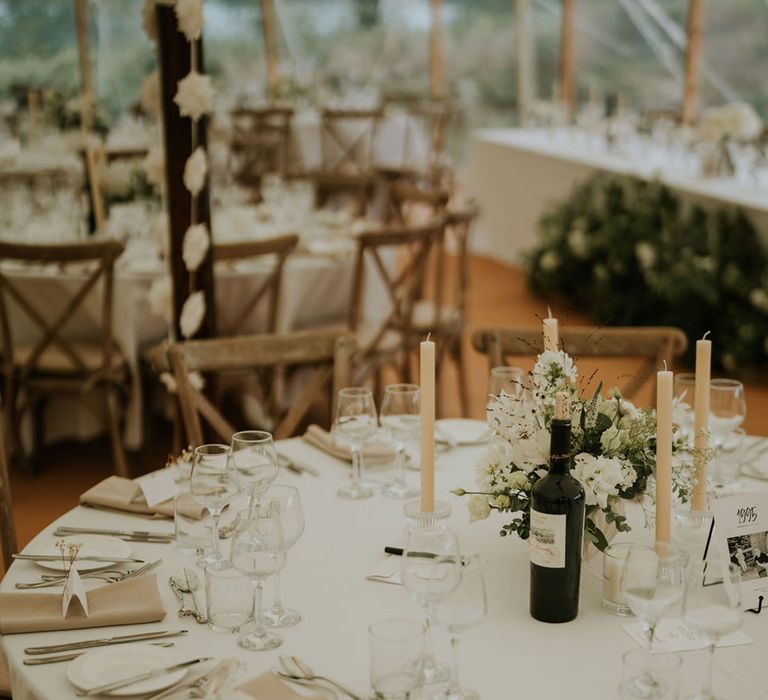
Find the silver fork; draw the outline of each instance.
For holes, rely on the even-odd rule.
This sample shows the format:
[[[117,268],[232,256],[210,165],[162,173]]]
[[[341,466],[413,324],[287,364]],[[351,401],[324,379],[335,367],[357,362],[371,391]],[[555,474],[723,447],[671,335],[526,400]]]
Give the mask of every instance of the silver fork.
[[[107,571],[88,573],[82,574],[81,577],[85,579],[100,579],[112,583],[118,582],[144,574],[158,567],[162,563],[161,559],[148,563],[137,569],[127,572],[114,572],[118,575],[112,575]],[[33,589],[57,586],[62,585],[67,578],[63,576],[42,575],[43,581],[32,583],[18,583],[14,586],[19,589]]]

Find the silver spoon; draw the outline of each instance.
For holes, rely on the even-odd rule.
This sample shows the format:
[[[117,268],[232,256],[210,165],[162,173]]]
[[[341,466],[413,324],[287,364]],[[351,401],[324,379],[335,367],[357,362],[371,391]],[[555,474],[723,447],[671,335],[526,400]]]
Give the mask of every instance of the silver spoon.
[[[195,617],[196,621],[202,623],[207,622],[207,618],[203,615],[195,593],[200,588],[200,581],[198,576],[195,571],[185,566],[181,571],[176,572],[173,576],[172,580],[177,589],[182,593],[189,593],[191,597],[195,612],[189,611]]]
[[[278,671],[278,675],[288,678],[307,681],[322,681],[331,685],[354,700],[361,700],[363,699],[339,683],[325,676],[316,675],[312,669],[306,663],[294,656],[281,656],[279,660],[286,672],[285,673]]]

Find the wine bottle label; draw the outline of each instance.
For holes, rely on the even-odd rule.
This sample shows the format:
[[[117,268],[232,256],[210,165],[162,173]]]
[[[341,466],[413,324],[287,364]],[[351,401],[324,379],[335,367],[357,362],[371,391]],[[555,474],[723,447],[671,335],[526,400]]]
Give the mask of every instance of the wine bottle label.
[[[564,568],[566,559],[566,514],[548,514],[537,511],[532,508],[530,512],[530,530],[529,543],[530,561],[539,566],[549,568]]]

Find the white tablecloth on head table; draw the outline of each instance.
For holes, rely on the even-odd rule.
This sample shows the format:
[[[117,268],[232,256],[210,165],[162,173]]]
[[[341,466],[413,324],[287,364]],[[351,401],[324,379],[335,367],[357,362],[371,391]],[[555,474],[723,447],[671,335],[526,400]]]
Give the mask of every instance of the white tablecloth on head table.
[[[249,677],[275,667],[280,654],[293,654],[305,660],[317,671],[341,681],[365,697],[369,686],[367,625],[377,620],[394,617],[420,619],[420,610],[402,587],[365,580],[381,562],[385,545],[401,546],[404,527],[401,502],[378,496],[361,502],[337,499],[335,491],[348,477],[348,467],[298,439],[278,443],[279,450],[320,470],[320,478],[281,473],[278,481],[299,487],[306,515],[306,530],[290,553],[282,579],[283,601],[303,614],[300,625],[280,631],[285,644],[272,652],[248,652],[239,648],[232,636],[213,633],[207,627],[176,616],[177,602],[165,583],[173,572],[192,561],[178,555],[173,545],[131,544],[135,553],[148,560],[163,559],[158,575],[168,616],[162,623],[127,627],[4,636],[1,641],[9,662],[15,700],[63,700],[76,697],[66,679],[66,664],[31,667],[22,665],[24,647],[151,630],[189,628],[189,636],[176,639],[176,648],[184,655],[238,656],[247,663]],[[601,579],[587,569],[601,566],[598,555],[583,572],[580,616],[575,621],[558,626],[533,621],[528,612],[529,572],[527,545],[515,538],[500,538],[497,531],[504,520],[498,516],[470,526],[463,500],[447,494],[455,486],[471,487],[480,447],[462,447],[440,455],[437,470],[437,493],[453,506],[451,522],[460,537],[462,551],[479,553],[484,567],[488,597],[488,616],[481,626],[468,631],[460,648],[463,680],[486,700],[565,698],[572,700],[606,700],[618,697],[622,653],[637,646],[620,627],[629,619],[612,616],[600,609]],[[756,690],[761,688],[768,632],[763,616],[746,614],[743,628],[756,644],[717,650],[717,664],[755,691],[743,690],[740,699],[766,696]],[[154,522],[77,507],[55,523],[116,528],[171,530],[170,522]],[[12,591],[14,582],[36,580],[42,571],[31,562],[15,562],[2,584],[2,591]],[[684,658],[684,692],[696,690],[704,652],[692,652]],[[51,526],[31,543],[29,551],[51,541]],[[444,633],[437,634],[440,657],[447,658]],[[265,604],[270,605],[270,585],[266,586]],[[409,471],[408,478],[415,483],[417,475]]]

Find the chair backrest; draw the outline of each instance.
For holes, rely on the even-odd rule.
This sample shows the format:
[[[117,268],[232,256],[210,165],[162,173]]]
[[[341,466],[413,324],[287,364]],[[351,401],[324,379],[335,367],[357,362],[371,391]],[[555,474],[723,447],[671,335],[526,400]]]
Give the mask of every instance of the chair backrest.
[[[385,288],[391,305],[389,315],[379,322],[366,347],[361,349],[365,353],[373,351],[389,330],[394,330],[406,336],[410,333],[414,305],[423,293],[426,267],[430,252],[435,241],[441,234],[444,223],[443,219],[438,219],[426,226],[411,228],[396,228],[364,233],[358,237],[356,262],[353,281],[349,320],[349,328],[356,331],[362,320],[362,311],[364,307],[364,292],[366,288],[366,271],[371,268]],[[391,255],[390,259],[386,261],[384,255]]]
[[[240,180],[246,182],[258,181],[264,173],[277,173],[283,175],[288,171],[290,158],[289,150],[292,120],[294,111],[290,106],[271,106],[262,108],[237,108],[230,112],[232,132],[230,143],[230,151],[232,158],[237,159],[235,176]]]
[[[450,194],[445,190],[438,188],[422,188],[410,182],[402,180],[396,180],[387,185],[387,218],[402,226],[418,224],[419,219],[427,218],[432,219],[443,214],[450,198]]]
[[[577,361],[579,357],[628,357],[645,358],[642,366],[621,389],[624,396],[630,400],[656,371],[661,369],[664,362],[671,368],[673,359],[680,357],[687,347],[687,338],[681,330],[671,327],[567,327],[560,330],[560,346]],[[471,338],[474,349],[488,356],[490,367],[504,365],[508,356],[535,356],[543,351],[543,342],[541,326],[529,327],[487,328],[476,330]],[[655,384],[652,394],[655,400]]]
[[[18,551],[18,546],[12,506],[6,449],[4,438],[5,426],[0,426],[0,542],[4,564],[6,569],[12,564],[12,555]]]
[[[331,381],[334,400],[339,389],[349,385],[351,360],[356,348],[354,340],[348,333],[312,330],[281,334],[264,334],[223,339],[195,340],[172,344],[168,349],[169,362],[176,381],[179,404],[189,444],[199,445],[204,440],[200,417],[204,418],[221,439],[228,443],[235,429],[202,392],[194,388],[188,379],[191,371],[214,374],[250,370],[310,366],[316,367],[297,398],[292,400],[287,413],[279,419],[274,434],[277,439],[291,436],[308,410],[312,400]]]
[[[321,138],[322,168],[324,172],[354,175],[366,175],[372,171],[373,161],[373,146],[379,121],[382,115],[382,109],[357,110],[333,109],[324,109],[321,116]]]
[[[109,369],[113,352],[112,325],[114,263],[123,251],[123,246],[119,241],[108,240],[100,242],[60,245],[32,245],[0,242],[0,339],[2,343],[2,358],[5,377],[16,371],[23,378],[35,372],[42,354],[50,348],[56,347],[69,365],[65,369],[77,374],[91,374]],[[63,266],[74,263],[83,266],[82,278],[78,280],[62,309],[49,313],[49,309],[42,309],[32,293],[25,295],[3,269],[2,265],[4,261],[43,265],[52,264]],[[102,355],[101,364],[94,370],[93,363],[88,364],[79,353],[77,347],[63,336],[62,330],[83,306],[100,281],[102,281],[100,323]],[[39,330],[39,338],[21,362],[16,355],[8,303],[11,299],[23,314]]]
[[[263,302],[266,307],[267,322],[263,332],[273,333],[276,331],[283,271],[287,257],[297,246],[300,238],[296,235],[286,235],[265,240],[238,242],[214,245],[213,254],[215,262],[235,261],[273,256],[274,260],[271,270],[251,294],[242,299],[236,309],[228,308],[227,315],[218,314],[218,336],[232,336],[241,334],[246,321],[251,318],[258,305]]]

